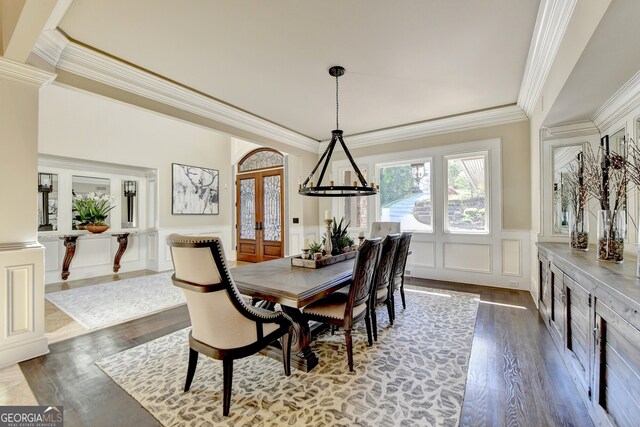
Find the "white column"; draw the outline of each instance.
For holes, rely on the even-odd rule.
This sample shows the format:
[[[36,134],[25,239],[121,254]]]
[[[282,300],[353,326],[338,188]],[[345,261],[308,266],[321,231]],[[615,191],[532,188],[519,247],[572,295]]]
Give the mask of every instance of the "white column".
[[[37,173],[39,88],[54,79],[55,75],[0,57],[0,197],[2,201],[0,205],[0,367],[38,356],[49,352],[44,329],[44,248],[37,242]]]

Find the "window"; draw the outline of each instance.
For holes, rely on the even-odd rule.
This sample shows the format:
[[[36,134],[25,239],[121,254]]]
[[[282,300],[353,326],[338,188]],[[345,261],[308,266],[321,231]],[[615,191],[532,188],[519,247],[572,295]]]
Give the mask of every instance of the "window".
[[[368,228],[368,196],[363,196],[361,197],[348,197],[344,198],[344,210],[342,215],[347,223],[350,223],[351,228]],[[355,181],[359,181],[357,176],[354,170],[342,170],[342,182],[336,184],[339,185],[350,185]],[[361,172],[364,177],[367,177],[367,170],[362,168]]]
[[[387,221],[400,222],[402,231],[415,231],[432,232],[433,226],[431,189],[431,159],[398,164],[388,165],[381,165],[379,178],[380,186],[380,202],[381,208],[380,221]]]
[[[488,153],[482,152],[462,155],[445,156],[446,185],[445,190],[445,231],[456,233],[489,233],[487,214],[487,178],[486,169]]]

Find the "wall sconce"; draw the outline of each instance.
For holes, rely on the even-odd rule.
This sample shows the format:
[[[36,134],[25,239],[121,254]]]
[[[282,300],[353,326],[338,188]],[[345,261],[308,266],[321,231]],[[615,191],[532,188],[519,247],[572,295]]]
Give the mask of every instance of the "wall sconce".
[[[49,173],[38,173],[38,191],[42,196],[42,215],[41,222],[38,228],[38,231],[53,231],[53,225],[49,221],[49,195],[53,190],[53,174]]]
[[[124,194],[127,200],[127,222],[131,224],[134,220],[134,205],[135,207],[134,199],[137,193],[137,181],[123,181],[124,190]]]

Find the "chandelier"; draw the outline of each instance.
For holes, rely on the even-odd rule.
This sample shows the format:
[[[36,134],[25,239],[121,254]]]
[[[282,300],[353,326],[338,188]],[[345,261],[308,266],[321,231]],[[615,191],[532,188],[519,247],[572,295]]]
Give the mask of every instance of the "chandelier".
[[[340,66],[334,66],[329,69],[329,74],[336,78],[336,129],[332,131],[331,141],[318,162],[304,182],[300,183],[299,194],[304,196],[327,197],[349,197],[375,195],[379,192],[374,183],[368,183],[353,159],[343,139],[343,131],[339,129],[339,100],[338,96],[339,92],[338,80],[340,76],[344,75],[345,69]],[[353,185],[334,185],[334,181],[330,179],[327,186],[322,184],[325,177],[335,146],[339,142],[355,172],[357,179],[352,182]],[[318,169],[321,169],[317,182],[314,182],[314,176]]]

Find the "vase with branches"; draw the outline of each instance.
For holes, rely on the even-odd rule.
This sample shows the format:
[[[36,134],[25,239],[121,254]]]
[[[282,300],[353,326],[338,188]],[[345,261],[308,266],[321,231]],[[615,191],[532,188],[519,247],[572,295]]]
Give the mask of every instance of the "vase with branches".
[[[561,198],[567,201],[568,206],[569,218],[570,246],[572,249],[588,251],[589,235],[588,206],[587,207],[588,198],[584,178],[583,153],[580,153],[577,158],[577,165],[571,165],[568,172],[563,174],[562,193]]]
[[[600,146],[596,153],[588,144],[584,152],[583,176],[587,193],[599,202],[600,208],[598,213],[597,242],[597,260],[621,263],[624,259],[624,242],[626,231],[626,215],[627,193],[632,182],[630,182],[629,163],[626,158],[628,151],[625,146],[620,147],[619,153],[609,149],[609,139],[607,135],[601,139]]]

